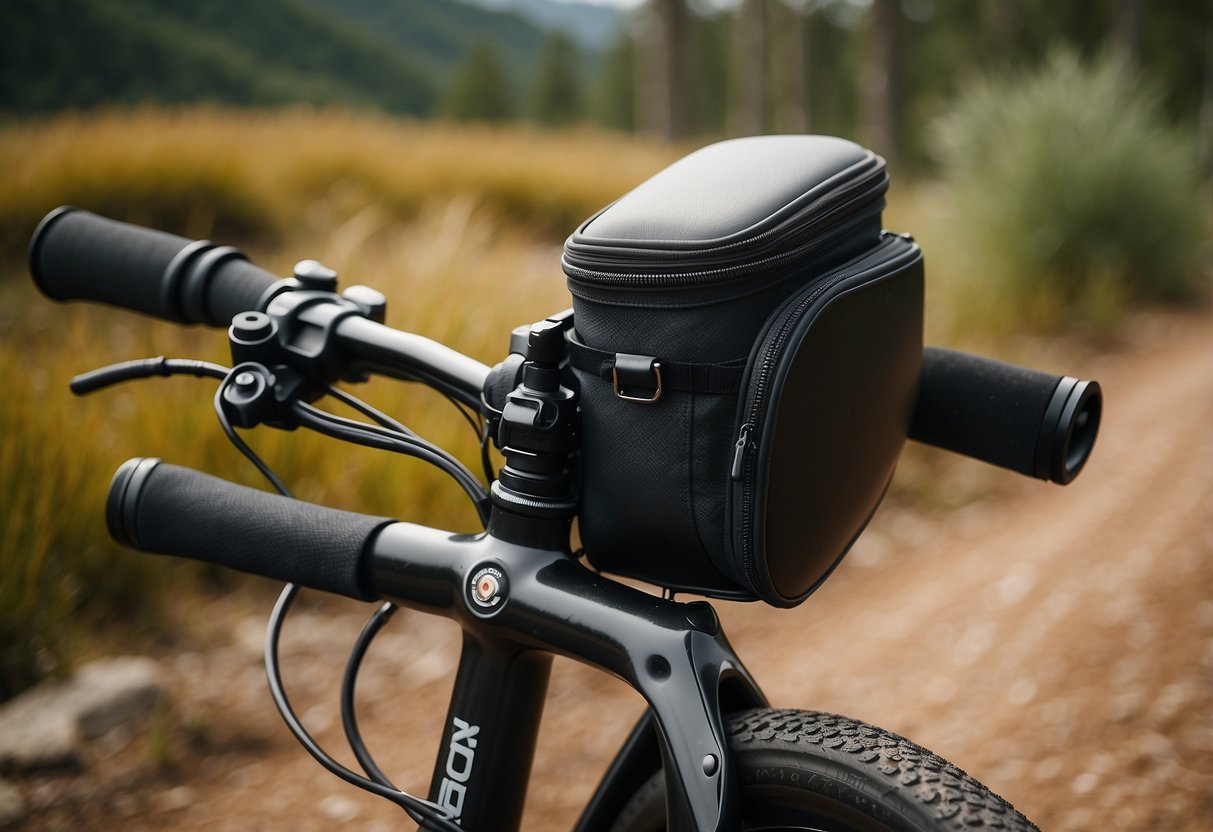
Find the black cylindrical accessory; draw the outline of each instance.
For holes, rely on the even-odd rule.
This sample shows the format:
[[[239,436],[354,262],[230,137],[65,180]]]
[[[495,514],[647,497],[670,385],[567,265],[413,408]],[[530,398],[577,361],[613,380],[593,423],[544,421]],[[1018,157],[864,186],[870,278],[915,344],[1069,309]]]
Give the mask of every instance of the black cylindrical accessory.
[[[278,277],[250,263],[238,249],[190,239],[109,219],[64,205],[47,215],[35,230],[28,250],[31,275],[42,292],[57,301],[82,300],[101,302],[182,324],[203,323],[213,326],[226,326],[237,312],[264,308],[277,284],[287,287]]]
[[[926,348],[916,411],[909,432],[909,438],[989,462],[1029,476],[1067,485],[1079,474],[1094,446],[1102,411],[1102,396],[1098,382],[1054,375],[952,350]]]
[[[373,600],[362,579],[363,556],[377,531],[393,520],[327,508],[242,486],[187,468],[166,464],[155,458],[134,458],[121,465],[112,480],[106,504],[106,522],[111,535],[118,542],[146,552],[190,558],[362,600]]]

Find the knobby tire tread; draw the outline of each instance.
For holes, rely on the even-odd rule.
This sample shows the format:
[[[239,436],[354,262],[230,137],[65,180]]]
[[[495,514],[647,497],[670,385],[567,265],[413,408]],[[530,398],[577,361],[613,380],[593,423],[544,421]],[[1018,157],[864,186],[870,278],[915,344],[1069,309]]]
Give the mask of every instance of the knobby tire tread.
[[[729,745],[741,790],[742,816],[769,815],[772,808],[813,815],[831,804],[840,812],[853,814],[862,828],[878,827],[899,832],[950,832],[969,829],[978,832],[1039,832],[1038,828],[1007,802],[952,763],[898,735],[851,718],[823,712],[761,708],[736,713],[725,719]],[[610,828],[612,832],[658,832],[665,829],[665,799],[663,775],[659,770],[626,801]],[[826,821],[831,829],[852,828],[848,821]]]
[[[732,715],[727,721],[730,746],[736,760],[751,748],[832,758],[853,769],[864,769],[872,781],[883,784],[931,820],[937,830],[997,830],[1001,832],[1039,832],[1038,828],[1006,801],[955,765],[899,735],[844,716],[814,711],[758,709]],[[746,772],[739,772],[743,783],[747,780]]]

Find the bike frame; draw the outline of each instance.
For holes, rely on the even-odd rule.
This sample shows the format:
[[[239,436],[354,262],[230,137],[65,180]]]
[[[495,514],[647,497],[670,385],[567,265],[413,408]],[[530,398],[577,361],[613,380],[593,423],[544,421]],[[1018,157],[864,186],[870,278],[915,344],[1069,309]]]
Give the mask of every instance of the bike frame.
[[[518,830],[553,653],[582,661],[625,680],[648,701],[650,709],[629,738],[576,826],[577,832],[603,830],[628,794],[665,764],[670,831],[734,829],[739,821],[736,781],[723,727],[724,712],[766,704],[764,697],[731,648],[709,603],[665,600],[605,578],[577,562],[569,552],[567,524],[495,511],[487,533],[470,537],[406,523],[389,524],[372,545],[370,583],[384,597],[408,607],[454,619],[463,627],[463,648],[429,796],[458,815],[460,825],[469,830]],[[500,586],[497,604],[486,608],[475,600],[475,581],[489,568]]]

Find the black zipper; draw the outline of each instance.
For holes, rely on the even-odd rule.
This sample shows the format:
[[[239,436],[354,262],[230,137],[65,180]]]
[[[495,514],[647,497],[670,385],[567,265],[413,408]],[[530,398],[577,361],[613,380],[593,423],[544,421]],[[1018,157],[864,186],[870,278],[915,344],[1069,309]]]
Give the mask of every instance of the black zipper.
[[[735,481],[740,481],[742,477],[742,469],[748,445],[748,436],[753,427],[748,421],[741,426],[738,438],[735,444],[734,454],[731,471],[731,478]]]
[[[753,550],[754,500],[756,464],[752,451],[762,438],[757,435],[763,422],[767,405],[767,386],[784,343],[792,330],[806,311],[826,292],[841,281],[867,271],[875,261],[886,259],[886,249],[897,244],[906,244],[913,238],[882,231],[883,240],[876,249],[856,263],[818,284],[790,310],[781,313],[781,321],[773,337],[763,348],[762,361],[756,377],[750,386],[750,407],[747,418],[740,428],[735,447],[731,475],[732,480],[741,482],[742,491],[741,500],[742,520],[740,561],[749,586],[760,586]]]
[[[603,271],[576,265],[569,258],[591,261],[595,258],[587,254],[566,251],[563,261],[564,271],[570,278],[587,283],[620,286],[657,286],[670,287],[690,284],[722,282],[766,271],[791,259],[799,259],[831,243],[843,234],[840,227],[815,236],[792,249],[763,258],[720,268],[657,274],[634,272]],[[799,213],[808,214],[827,202],[836,203],[835,207],[808,223],[797,224],[795,231],[799,234],[810,233],[828,220],[836,220],[839,214],[850,216],[866,205],[874,207],[873,217],[879,214],[880,202],[885,189],[872,187],[874,181],[887,182],[887,176],[882,167],[820,198]],[[741,241],[693,253],[700,257],[711,257],[731,249],[760,247],[757,244],[778,234],[787,234],[787,225],[783,224]],[[641,258],[636,258],[635,265],[641,269],[649,264],[658,269],[668,261],[686,259],[687,251],[655,250],[643,251],[644,258],[652,258],[647,265]],[[602,259],[609,260],[610,249],[604,247]]]

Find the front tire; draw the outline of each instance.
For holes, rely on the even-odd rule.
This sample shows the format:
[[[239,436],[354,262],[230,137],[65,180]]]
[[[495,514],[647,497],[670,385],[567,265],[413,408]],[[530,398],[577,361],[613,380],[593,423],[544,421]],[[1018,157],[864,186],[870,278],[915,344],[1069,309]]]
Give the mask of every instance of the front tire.
[[[726,719],[726,728],[741,792],[741,829],[750,832],[773,832],[777,830],[811,830],[817,832],[932,832],[946,830],[998,830],[1002,832],[1039,832],[1038,828],[996,794],[952,764],[900,736],[846,717],[821,712],[763,709],[743,711]],[[660,770],[625,803],[610,832],[665,832],[664,781]]]

